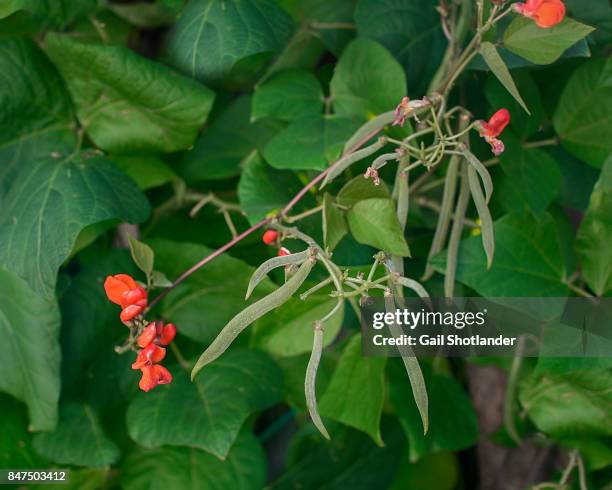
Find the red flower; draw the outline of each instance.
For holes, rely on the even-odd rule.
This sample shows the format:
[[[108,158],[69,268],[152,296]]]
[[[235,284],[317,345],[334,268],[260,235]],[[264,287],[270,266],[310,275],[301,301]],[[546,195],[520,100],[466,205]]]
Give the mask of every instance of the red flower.
[[[162,345],[167,345],[171,343],[174,338],[176,334],[177,329],[176,329],[175,325],[170,323],[166,325],[162,328],[161,333],[158,333],[159,337],[159,343]]]
[[[114,276],[108,276],[105,281],[104,285],[105,291],[109,300],[121,306],[122,310],[120,317],[125,324],[142,313],[147,304],[147,293],[145,289],[139,286],[133,278],[126,274],[119,274]]]
[[[149,344],[138,353],[136,361],[132,365],[132,369],[141,369],[145,367],[161,361],[165,357],[166,353],[165,349],[154,344]]]
[[[549,28],[558,24],[564,19],[566,11],[564,3],[560,0],[528,0],[524,3],[518,3],[513,5],[513,9],[525,17],[533,19],[538,27],[545,28]]]
[[[141,369],[142,377],[139,383],[139,388],[146,392],[147,392],[159,385],[168,384],[172,381],[172,374],[163,366],[154,364],[145,366]]]
[[[153,322],[146,326],[138,338],[136,343],[141,347],[145,347],[153,343],[163,345],[168,345],[174,338],[176,334],[176,327],[171,323],[164,326],[163,322],[157,321],[158,322]]]
[[[129,305],[120,312],[120,318],[123,323],[127,323],[142,313],[144,309],[142,306],[136,305]]]
[[[488,122],[482,120],[478,121],[476,127],[483,138],[491,145],[492,151],[495,155],[501,154],[505,148],[503,142],[497,138],[503,131],[510,121],[510,114],[508,110],[503,108],[494,113]]]
[[[278,251],[278,256],[286,256],[291,254],[291,253],[287,248],[283,247],[281,247]]]
[[[278,232],[274,230],[266,230],[263,235],[262,240],[266,245],[270,245],[274,243],[277,239],[278,235]]]

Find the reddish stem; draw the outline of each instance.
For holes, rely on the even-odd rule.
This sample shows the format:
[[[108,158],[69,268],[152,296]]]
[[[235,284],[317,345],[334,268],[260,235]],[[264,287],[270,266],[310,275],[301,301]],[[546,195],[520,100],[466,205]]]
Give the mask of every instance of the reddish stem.
[[[298,192],[284,208],[274,216],[266,218],[260,221],[235,237],[230,241],[209,255],[205,257],[183,273],[174,281],[172,285],[163,291],[151,301],[147,309],[149,310],[178,285],[199,269],[257,230],[265,226],[277,218],[283,218],[301,199],[306,194],[328,174],[339,163],[340,159],[319,174]],[[345,153],[343,156],[352,153],[360,148],[372,138],[380,132],[383,128],[370,132]]]

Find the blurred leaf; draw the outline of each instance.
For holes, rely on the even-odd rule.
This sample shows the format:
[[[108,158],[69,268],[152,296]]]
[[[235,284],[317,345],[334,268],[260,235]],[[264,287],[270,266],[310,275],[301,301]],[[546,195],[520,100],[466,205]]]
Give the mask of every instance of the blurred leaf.
[[[347,216],[349,227],[354,237],[358,242],[370,245],[394,255],[409,256],[410,252],[398,220],[393,201],[389,199],[373,198],[360,201],[353,205]]]
[[[497,297],[514,296],[518,297],[543,296],[566,296],[569,289],[562,283],[564,268],[558,242],[558,237],[554,220],[546,213],[539,221],[529,215],[513,214],[504,217],[495,222],[494,227],[496,242],[496,255],[491,269],[487,271],[485,257],[480,237],[476,236],[464,239],[461,243],[457,264],[456,278],[483,296]],[[432,264],[437,271],[444,273],[446,257],[443,253],[433,258]]]
[[[382,181],[377,187],[371,179],[366,179],[361,175],[360,175],[348,181],[341,189],[338,194],[336,199],[338,203],[343,206],[352,206],[361,200],[378,198],[383,199],[390,199],[391,195],[388,190],[386,184]]]
[[[329,116],[318,115],[316,116],[306,116],[296,120],[270,140],[264,151],[264,157],[272,167],[282,169],[309,170],[322,170],[332,163],[339,157],[345,143],[360,125],[360,120],[333,115]]]
[[[127,414],[127,429],[133,440],[146,447],[173,446],[188,446],[205,450],[220,459],[225,459],[247,417],[253,413],[269,407],[282,398],[282,372],[266,354],[256,350],[233,349],[208,366],[203,374],[191,382],[188,373],[177,367],[171,368],[174,379],[169,385],[159,387],[148,393],[140,393],[130,404]]]
[[[600,176],[591,195],[589,206],[579,228],[578,235],[577,250],[581,260],[583,275],[587,283],[598,296],[602,296],[612,289],[612,256],[610,252],[610,244],[612,244],[612,157],[609,157],[603,167]]]
[[[310,71],[294,69],[280,72],[274,75],[262,85],[256,88],[252,101],[252,111],[251,120],[255,121],[262,118],[271,117],[282,120],[291,121],[301,117],[321,114],[324,101],[324,95],[320,84],[316,77]]]
[[[78,234],[85,226],[113,218],[120,218],[128,222],[137,223],[144,221],[150,212],[148,202],[132,181],[124,176],[117,168],[101,156],[74,153],[69,156],[48,157],[33,161],[21,162],[21,170],[6,196],[0,214],[0,226],[5,232],[0,235],[0,264],[24,278],[36,292],[49,299],[53,296],[58,268],[70,254]],[[38,195],[39,199],[31,199],[32,194]]]
[[[139,2],[130,4],[112,3],[108,5],[109,9],[121,18],[140,28],[153,28],[162,26],[172,24],[176,18],[177,12],[159,3],[151,3]]]
[[[332,251],[346,234],[348,231],[348,226],[343,212],[337,208],[334,204],[333,198],[327,193],[325,193],[323,201],[322,220],[324,243],[326,248]]]
[[[170,182],[176,179],[176,175],[161,158],[153,154],[146,154],[141,153],[137,154],[116,154],[109,157],[124,173],[133,179],[141,190],[146,190],[160,186]]]
[[[253,435],[247,431],[243,431],[238,437],[224,460],[220,460],[202,450],[191,447],[166,447],[154,449],[135,448],[127,456],[121,476],[122,489],[130,490],[160,490],[186,488],[249,490],[260,490],[264,486],[266,478],[266,463],[264,451]]]
[[[609,116],[612,111],[612,61],[598,60],[590,61],[579,67],[574,73],[566,85],[558,104],[553,119],[554,127],[568,151],[585,162],[596,167],[601,167],[603,163],[612,150],[612,140],[609,136],[612,132],[612,120]]]
[[[156,270],[152,271],[152,284],[154,287],[165,288],[170,287],[174,284],[169,280],[164,273]]]
[[[57,405],[60,387],[59,375],[60,363],[60,352],[58,340],[60,321],[59,309],[52,299],[42,299],[22,280],[10,272],[0,269],[0,335],[4,340],[0,344],[0,370],[3,374],[0,378],[0,390],[8,393],[25,402],[28,408],[31,430],[52,430],[57,421]]]
[[[385,48],[376,42],[361,38],[353,41],[345,48],[336,67],[330,85],[331,96],[336,114],[343,116],[353,116],[367,119],[372,116],[394,109],[406,93],[406,80],[402,67]]]
[[[20,10],[24,10],[31,14],[34,19],[40,22],[44,25],[49,25],[57,27],[63,27],[80,17],[94,10],[97,6],[96,0],[55,0],[51,1],[29,0],[4,0],[0,6],[0,18],[3,18],[11,14]]]
[[[422,363],[429,399],[429,432],[424,435],[419,413],[404,369],[400,362],[393,359],[389,364],[390,380],[389,384],[390,398],[407,437],[410,457],[411,462],[417,461],[427,454],[442,451],[458,451],[476,444],[478,437],[478,428],[476,415],[469,398],[457,381],[445,375],[434,374],[428,364]]]
[[[408,78],[408,94],[417,98],[424,95],[429,81],[438,67],[447,43],[441,29],[439,14],[436,10],[438,2],[434,0],[358,0],[355,15],[355,19],[359,35],[377,41],[390,51],[403,67]]]
[[[152,249],[144,243],[137,240],[130,236],[129,237],[129,244],[132,258],[140,270],[144,272],[147,277],[151,275],[153,271],[155,255]]]
[[[320,413],[324,417],[328,417],[367,433],[377,445],[382,446],[383,442],[380,431],[380,423],[384,399],[385,383],[384,374],[386,358],[363,357],[361,353],[361,335],[354,335],[346,345],[336,367],[329,384],[319,404]],[[330,430],[333,440],[334,431]]]
[[[187,78],[178,75],[162,65],[148,60],[123,47],[84,44],[58,34],[50,34],[46,37],[47,52],[64,77],[75,102],[78,118],[88,134],[97,146],[108,151],[139,150],[170,152],[189,147],[195,139],[198,130],[208,116],[214,99],[214,93],[205,87]]]
[[[419,461],[413,464],[404,463],[403,459],[408,460],[408,456],[409,448],[406,448],[395,479],[388,490],[402,490],[406,489],[415,490],[451,490],[456,489],[459,479],[459,465],[456,458],[452,453],[446,452],[439,452],[427,455],[419,459]]]
[[[288,40],[292,30],[292,22],[288,15],[272,0],[190,0],[170,33],[167,48],[167,56],[171,64],[187,75],[207,83],[217,85],[227,77],[236,63],[257,54],[279,52]]]
[[[0,394],[0,403],[2,407],[2,417],[0,417],[0,467],[4,468],[27,469],[33,469],[46,466],[34,452],[31,441],[32,435],[27,431],[28,423],[27,413],[19,402],[4,394]]]
[[[250,123],[251,96],[241,96],[231,103],[197,140],[193,148],[183,154],[178,163],[179,173],[186,179],[192,181],[228,178],[240,174],[243,166],[254,154],[258,150],[262,151],[269,139],[283,126],[279,122],[269,119],[258,121],[254,123]]]
[[[161,304],[161,310],[164,317],[172,319],[180,333],[200,342],[207,343],[211,342],[227,322],[248,305],[273,290],[273,284],[268,278],[262,281],[248,303],[243,299],[251,276],[255,269],[240,260],[224,254],[190,277],[171,291]],[[158,239],[148,241],[155,253],[157,267],[169,277],[176,278],[195,263],[214,251],[202,245]]]
[[[503,41],[505,47],[512,52],[536,64],[549,64],[554,62],[569,48],[592,32],[593,28],[567,17],[560,24],[545,29],[538,27],[533,20],[522,16],[517,16],[511,23],[505,31]]]
[[[60,409],[60,419],[56,429],[52,432],[39,433],[34,437],[33,444],[36,451],[50,461],[62,465],[68,465],[85,466],[95,468],[101,468],[115,463],[120,455],[120,449],[104,433],[97,416],[90,406],[82,404],[61,404]]]
[[[266,351],[275,356],[285,357],[298,355],[309,352],[312,348],[313,326],[314,322],[324,317],[337,303],[337,299],[331,299],[327,296],[311,296],[304,300],[293,298],[274,311],[260,319],[254,324],[254,328],[251,345]],[[342,308],[325,323],[324,338],[324,346],[329,345],[336,337],[342,325],[344,314],[344,308]]]
[[[608,0],[589,0],[587,3],[582,0],[565,0],[566,6],[572,18],[578,20],[596,28],[591,36],[598,42],[604,43],[612,41],[612,11]]]

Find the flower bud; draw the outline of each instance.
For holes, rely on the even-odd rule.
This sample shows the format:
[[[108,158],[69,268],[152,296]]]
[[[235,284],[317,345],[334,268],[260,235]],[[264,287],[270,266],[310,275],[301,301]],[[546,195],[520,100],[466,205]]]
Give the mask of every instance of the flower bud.
[[[262,241],[267,245],[271,245],[277,240],[278,236],[278,232],[275,230],[269,230],[265,231],[262,237]]]
[[[144,308],[138,305],[129,305],[120,312],[120,318],[123,323],[126,323],[130,321],[134,318],[141,314]]]
[[[138,345],[143,348],[147,346],[153,342],[157,336],[157,329],[156,322],[152,322],[147,325],[140,335],[137,340]]]
[[[162,331],[159,337],[159,343],[162,345],[167,345],[171,343],[174,338],[176,334],[176,328],[174,324],[171,323],[164,326]]]
[[[286,256],[291,254],[291,253],[287,248],[283,247],[281,247],[278,251],[278,256]]]

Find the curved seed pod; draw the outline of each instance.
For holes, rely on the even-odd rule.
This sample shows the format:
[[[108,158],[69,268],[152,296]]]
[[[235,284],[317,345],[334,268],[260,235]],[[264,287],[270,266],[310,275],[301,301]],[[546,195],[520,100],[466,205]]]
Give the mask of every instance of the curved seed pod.
[[[313,347],[306,371],[305,382],[305,398],[309,414],[314,424],[323,436],[329,440],[330,436],[323,423],[318,412],[316,396],[316,376],[320,360],[323,347],[323,326],[321,322],[316,322],[314,328],[314,334]]]
[[[398,160],[398,153],[394,152],[392,153],[386,153],[377,157],[373,162],[371,166],[373,169],[377,170],[383,167],[387,162],[395,160]]]
[[[456,267],[458,251],[464,224],[465,215],[469,201],[469,186],[466,166],[463,166],[461,173],[461,184],[457,201],[453,217],[453,222],[447,248],[447,258],[445,272],[444,287],[445,297],[452,298],[454,293]]]
[[[386,141],[385,137],[380,137],[377,142],[366,147],[344,156],[334,165],[326,176],[319,188],[323,188],[326,184],[330,182],[339,175],[351,165],[371,155],[380,149],[385,145]]]
[[[493,190],[493,185],[492,180],[488,171],[479,159],[472,153],[466,149],[462,151],[462,152],[465,157],[472,167],[477,171],[480,176],[482,180],[485,191],[485,202],[488,204],[492,194]]]
[[[309,249],[307,249],[301,252],[283,256],[274,257],[264,262],[256,269],[251,278],[246,292],[245,299],[248,299],[257,285],[262,281],[271,270],[279,267],[288,265],[299,264],[308,258],[311,253]]]
[[[417,359],[409,346],[397,346],[400,353],[411,384],[414,399],[421,417],[425,435],[428,431],[429,422],[428,415],[428,397],[424,378]],[[394,298],[390,294],[385,293],[385,306],[388,313],[396,310]],[[400,326],[393,322],[388,326],[394,338],[401,338],[403,332]]]
[[[347,153],[359,143],[364,138],[369,134],[382,129],[387,125],[392,123],[395,118],[395,111],[389,111],[379,115],[373,119],[367,122],[360,127],[346,143],[343,150],[343,154]]]
[[[252,323],[270,311],[276,308],[285,302],[298,290],[309,274],[316,261],[315,257],[310,257],[304,261],[298,270],[288,281],[273,292],[249,306],[236,315],[233,319],[229,321],[211,344],[202,354],[198,360],[191,373],[192,381],[202,368],[222,355],[240,333]]]
[[[413,291],[421,298],[425,300],[427,304],[431,307],[431,303],[429,295],[423,286],[418,282],[416,280],[404,277],[398,277],[396,281],[403,286]]]
[[[481,221],[481,232],[483,245],[487,258],[487,269],[490,269],[493,259],[495,248],[495,244],[493,224],[492,218],[480,186],[477,174],[473,167],[468,167],[468,177],[470,189],[473,199]]]

